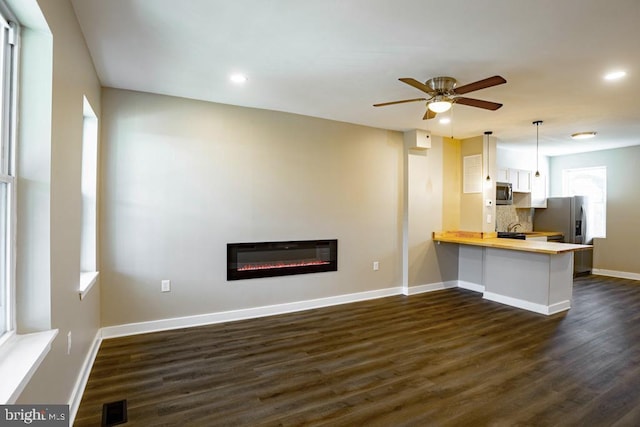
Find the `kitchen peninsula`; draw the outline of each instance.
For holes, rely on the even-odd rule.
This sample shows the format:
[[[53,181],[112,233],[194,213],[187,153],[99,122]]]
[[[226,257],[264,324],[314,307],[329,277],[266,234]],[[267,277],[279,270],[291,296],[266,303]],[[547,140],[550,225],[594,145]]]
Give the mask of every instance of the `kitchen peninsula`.
[[[592,249],[591,245],[570,244],[551,242],[497,238],[496,233],[449,231],[433,233],[433,240],[439,243],[459,244],[459,254],[458,281],[460,287],[482,292],[483,298],[546,315],[553,314],[570,309],[573,283],[573,255],[575,251]]]

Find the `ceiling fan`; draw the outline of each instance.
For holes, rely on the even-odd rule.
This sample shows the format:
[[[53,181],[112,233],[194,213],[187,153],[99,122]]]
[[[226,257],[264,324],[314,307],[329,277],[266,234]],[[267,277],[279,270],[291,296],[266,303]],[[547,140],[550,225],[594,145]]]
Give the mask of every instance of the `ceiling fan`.
[[[432,78],[423,83],[412,78],[400,78],[399,80],[428,94],[430,98],[418,98],[374,104],[374,107],[386,106],[395,104],[422,101],[426,101],[427,110],[423,118],[425,120],[436,117],[437,113],[441,113],[450,109],[452,104],[456,103],[494,111],[502,107],[502,104],[478,99],[463,97],[461,95],[482,89],[506,83],[504,78],[498,75],[458,87],[456,79],[444,76]]]

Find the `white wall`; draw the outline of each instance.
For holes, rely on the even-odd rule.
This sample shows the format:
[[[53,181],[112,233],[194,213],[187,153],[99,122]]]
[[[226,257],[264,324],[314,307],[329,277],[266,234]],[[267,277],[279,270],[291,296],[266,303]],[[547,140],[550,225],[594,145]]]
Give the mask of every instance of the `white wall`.
[[[517,150],[509,149],[499,146],[496,151],[496,164],[497,168],[507,169],[509,168],[530,170],[535,174],[536,166],[541,174],[547,176],[549,175],[549,157],[540,154],[537,164],[536,161],[535,142],[531,149]]]

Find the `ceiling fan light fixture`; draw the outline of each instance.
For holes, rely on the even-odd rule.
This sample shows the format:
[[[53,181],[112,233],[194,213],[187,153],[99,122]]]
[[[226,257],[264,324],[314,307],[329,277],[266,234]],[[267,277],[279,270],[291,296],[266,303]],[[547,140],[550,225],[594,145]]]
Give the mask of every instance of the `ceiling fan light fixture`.
[[[426,112],[423,117],[423,121],[435,118],[438,113],[442,113],[452,109],[454,103],[461,104],[493,111],[502,107],[502,104],[493,102],[459,96],[460,95],[506,83],[504,78],[498,75],[487,78],[458,87],[456,79],[444,76],[431,78],[424,83],[413,78],[407,77],[398,78],[400,81],[421,91],[430,96],[427,98],[417,98],[373,104],[376,107],[420,101],[426,101]]]
[[[452,103],[448,101],[441,100],[437,100],[428,104],[428,109],[436,113],[442,113],[448,111],[451,107]]]
[[[596,136],[597,132],[593,131],[590,131],[586,132],[580,132],[572,134],[571,137],[572,139],[579,140],[592,138]]]

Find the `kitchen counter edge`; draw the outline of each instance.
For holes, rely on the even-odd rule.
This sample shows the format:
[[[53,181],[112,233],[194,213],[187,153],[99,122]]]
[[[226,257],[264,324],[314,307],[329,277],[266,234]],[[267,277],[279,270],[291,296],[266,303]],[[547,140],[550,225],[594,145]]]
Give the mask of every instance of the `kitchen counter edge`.
[[[592,245],[586,245],[529,240],[524,240],[497,238],[496,233],[486,232],[450,231],[443,231],[439,232],[433,232],[433,240],[439,242],[463,244],[477,246],[537,253],[552,254],[558,254],[593,249]]]

